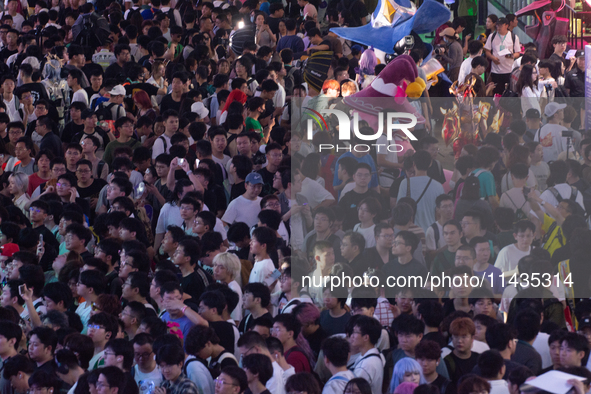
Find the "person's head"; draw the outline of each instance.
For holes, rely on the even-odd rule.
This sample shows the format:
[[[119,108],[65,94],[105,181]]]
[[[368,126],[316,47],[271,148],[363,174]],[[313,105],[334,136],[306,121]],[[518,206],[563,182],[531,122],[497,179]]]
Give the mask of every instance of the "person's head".
[[[504,362],[503,356],[496,350],[487,350],[480,355],[478,359],[478,365],[480,369],[482,377],[488,380],[498,380],[502,379],[506,368]]]
[[[227,366],[222,369],[220,375],[214,380],[215,384],[215,394],[239,394],[244,392],[248,386],[248,379],[245,371],[241,368],[237,366]]]
[[[449,247],[456,247],[460,242],[461,238],[463,234],[461,225],[458,221],[451,219],[444,223],[443,228],[443,236],[444,240]]]
[[[43,288],[43,295],[45,302],[46,307],[48,311],[55,310],[62,312],[66,311],[73,301],[72,294],[69,288],[66,284],[59,282],[53,282],[45,284]]]
[[[535,230],[535,225],[531,221],[527,220],[521,220],[515,224],[514,229],[514,237],[516,241],[517,247],[520,249],[529,248],[533,241]]]
[[[105,362],[104,366],[116,366],[125,371],[129,371],[131,370],[134,358],[134,351],[133,344],[128,340],[121,338],[113,338],[108,341],[105,346],[104,358]]]
[[[471,349],[475,333],[475,327],[473,321],[469,318],[458,318],[453,321],[450,325],[449,333],[451,334],[454,347],[458,352],[463,353],[469,353]]]
[[[343,237],[340,250],[341,254],[347,261],[351,261],[365,250],[365,238],[359,233],[351,231],[348,231]]]
[[[117,367],[113,366],[107,366],[97,370],[100,372],[95,386],[98,394],[120,394],[124,392],[124,388],[126,383],[126,376],[123,370]]]
[[[338,368],[346,366],[349,359],[350,348],[349,343],[345,338],[337,337],[333,336],[326,339],[322,342],[321,349],[324,354],[324,361],[326,365],[331,365]]]
[[[32,361],[36,362],[39,365],[53,358],[54,351],[56,350],[58,340],[56,332],[52,329],[47,327],[35,327],[29,334],[28,354]]]
[[[426,383],[420,364],[415,360],[409,357],[404,357],[397,362],[394,367],[390,388],[391,392],[395,392],[398,386],[406,382],[410,382],[417,385]]]
[[[461,221],[462,229],[464,236],[470,239],[475,236],[479,236],[484,223],[482,221],[483,218],[480,212],[476,211],[467,211],[464,215]]]
[[[244,308],[249,309],[259,307],[265,308],[269,305],[270,301],[270,292],[268,287],[262,283],[255,282],[247,284],[244,288],[243,298]]]
[[[563,337],[560,352],[560,363],[562,367],[577,367],[582,366],[583,360],[587,358],[589,354],[589,345],[587,339],[581,334],[569,332]]]
[[[474,265],[476,257],[476,253],[473,247],[466,245],[462,245],[456,250],[455,261],[455,266],[457,267],[462,266],[466,266],[472,269]]]
[[[29,393],[42,392],[47,392],[48,394],[52,394],[58,392],[61,387],[63,382],[56,376],[51,374],[44,370],[37,370],[28,378]]]
[[[257,381],[265,385],[269,379],[271,379],[273,375],[273,366],[268,356],[261,354],[253,353],[255,354],[250,354],[243,357],[242,362],[243,369],[245,370],[247,378],[249,385]]]
[[[372,317],[360,315],[355,317],[354,321],[351,325],[352,328],[349,337],[349,341],[352,351],[358,352],[366,348],[375,346],[380,337],[382,332],[382,328],[378,320]]]
[[[412,353],[417,345],[422,339],[426,324],[412,315],[403,314],[393,320],[392,325],[392,329],[395,333],[399,342],[399,348],[408,353]]]
[[[357,187],[363,188],[367,188],[371,180],[372,172],[371,167],[366,163],[359,163],[356,168],[355,172],[353,174],[353,179]]]
[[[403,256],[407,256],[412,255],[418,246],[420,241],[417,236],[413,233],[409,231],[404,230],[397,233],[395,237],[392,249],[392,254],[398,257]]]
[[[21,327],[17,324],[9,321],[4,321],[0,326],[0,356],[5,358],[15,351],[18,350],[19,344],[22,338],[22,331]]]
[[[118,330],[118,323],[116,317],[105,312],[100,312],[91,316],[88,321],[88,328],[87,335],[92,339],[95,346],[102,347],[111,339],[116,337]]]
[[[301,325],[297,319],[291,314],[281,314],[276,316],[273,324],[272,335],[280,340],[284,346],[289,343],[296,341],[300,333],[301,329]]]
[[[185,357],[185,354],[183,348],[175,344],[163,345],[159,350],[156,357],[156,361],[162,372],[164,379],[168,381],[173,382],[181,375]]]
[[[527,381],[531,377],[535,376],[531,370],[527,367],[523,366],[519,366],[508,373],[507,380],[506,378],[509,388],[509,394],[519,394],[520,392],[519,387]]]
[[[252,234],[250,245],[250,250],[252,254],[259,255],[265,255],[270,253],[274,249],[276,242],[277,238],[274,231],[267,227],[257,227]]]
[[[422,369],[423,375],[430,375],[434,373],[439,364],[441,360],[441,349],[440,345],[436,342],[431,340],[423,340],[418,343],[415,348],[414,351],[416,361],[418,362]]]

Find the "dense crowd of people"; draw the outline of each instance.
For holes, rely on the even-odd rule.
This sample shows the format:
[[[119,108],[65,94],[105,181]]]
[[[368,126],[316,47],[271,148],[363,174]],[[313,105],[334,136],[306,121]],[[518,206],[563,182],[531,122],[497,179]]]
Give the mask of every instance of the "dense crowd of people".
[[[568,51],[566,36],[553,36],[551,53],[538,53],[534,43],[519,43],[516,15],[488,15],[485,33],[476,36],[476,2],[462,1],[453,6],[454,18],[434,31],[433,52],[416,33],[402,51],[412,62],[412,71],[423,80],[408,97],[420,118],[414,142],[400,133],[380,136],[378,144],[405,143],[402,152],[354,149],[365,140],[337,141],[334,117],[323,128],[308,130],[304,105],[322,109],[372,86],[386,66],[373,49],[342,39],[328,29],[369,24],[376,2],[359,0],[218,1],[166,0],[85,1],[71,0],[5,0],[0,15],[0,256],[2,288],[0,299],[0,394],[296,394],[520,394],[523,383],[552,370],[567,372],[574,394],[586,394],[590,383],[591,308],[588,260],[591,238],[586,212],[591,211],[591,136],[584,132],[584,53]],[[454,169],[441,159],[439,134],[447,121],[440,114],[460,102]],[[473,114],[480,102],[490,107],[468,141],[466,113]],[[308,74],[315,53],[329,58],[329,70]],[[437,59],[448,78],[427,72],[425,59]],[[472,105],[453,96],[455,80]],[[359,126],[362,134],[376,133],[367,123]]]

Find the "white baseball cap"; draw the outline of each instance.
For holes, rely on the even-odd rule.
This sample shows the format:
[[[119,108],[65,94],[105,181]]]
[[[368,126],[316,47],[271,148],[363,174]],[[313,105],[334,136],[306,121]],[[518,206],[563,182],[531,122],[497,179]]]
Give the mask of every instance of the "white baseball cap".
[[[558,111],[564,109],[568,105],[564,104],[560,104],[556,102],[551,102],[547,104],[545,108],[544,113],[547,117],[551,117],[552,116]]]
[[[126,92],[125,88],[121,85],[116,85],[112,90],[108,92],[111,95],[116,96],[123,95],[123,97],[126,93]]]
[[[191,111],[197,114],[198,114],[199,118],[203,119],[208,116],[209,112],[209,110],[204,106],[203,102],[194,102],[191,107]]]

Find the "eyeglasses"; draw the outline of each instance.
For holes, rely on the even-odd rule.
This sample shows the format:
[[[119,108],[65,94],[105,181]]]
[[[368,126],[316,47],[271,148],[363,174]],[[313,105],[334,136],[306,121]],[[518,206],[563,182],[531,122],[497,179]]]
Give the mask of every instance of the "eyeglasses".
[[[81,170],[79,169],[75,171],[78,173],[83,174],[87,174],[91,172],[90,170]]]
[[[134,357],[137,359],[143,358],[144,359],[148,358],[154,353],[152,352],[146,352],[144,353],[134,353]]]
[[[108,389],[112,387],[110,386],[106,383],[101,382],[97,382],[95,385],[96,389],[106,388]]]
[[[403,242],[398,241],[394,241],[393,245],[396,246],[405,246],[407,245]]]
[[[10,131],[9,133],[10,135],[14,135],[23,134],[23,131],[19,130],[13,130],[15,131]]]
[[[116,353],[114,352],[109,352],[105,351],[104,354],[105,356],[109,356],[111,355],[116,356]]]
[[[56,185],[56,187],[61,188],[69,188],[72,186],[66,183],[59,183],[59,181]]]
[[[104,326],[100,325],[93,324],[89,324],[88,327],[88,329],[99,330],[104,328]]]
[[[274,202],[276,203],[267,203],[265,207],[268,208],[280,208],[281,206],[279,202]]]
[[[29,210],[31,213],[42,213],[45,211],[43,210],[38,208],[30,207]]]
[[[214,381],[216,385],[221,385],[221,386],[226,385],[235,386],[239,386],[237,385],[232,383],[226,382],[220,378],[215,378]]]

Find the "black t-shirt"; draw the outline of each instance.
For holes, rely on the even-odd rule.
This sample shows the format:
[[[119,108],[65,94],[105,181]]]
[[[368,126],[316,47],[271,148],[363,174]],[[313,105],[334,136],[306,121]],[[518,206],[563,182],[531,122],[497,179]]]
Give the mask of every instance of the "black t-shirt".
[[[355,224],[359,223],[358,215],[357,211],[358,205],[361,201],[369,197],[373,197],[381,201],[380,195],[375,191],[369,188],[365,193],[359,193],[352,189],[340,198],[339,205],[343,208],[344,212],[343,231],[352,230]]]
[[[410,276],[421,276],[424,280],[427,275],[427,270],[420,262],[413,258],[411,261],[405,264],[400,264],[397,257],[395,259],[389,262],[384,266],[383,271],[384,278],[383,279],[383,283],[385,283],[389,275],[396,278],[402,276],[406,277],[408,282]],[[391,293],[386,297],[393,297],[397,289],[394,287],[387,289],[387,293]]]
[[[90,101],[92,96],[99,93],[99,91],[95,91],[92,87],[93,86],[89,86],[83,89],[86,91],[89,101]],[[89,77],[88,77],[89,79],[91,78]]]
[[[117,78],[120,74],[123,74],[123,67],[119,66],[119,64],[115,62],[106,68],[104,76],[104,80]]]
[[[89,186],[84,188],[77,185],[76,187],[81,198],[86,199],[88,202],[92,198],[98,198],[99,194],[102,189],[107,183],[104,179],[94,179],[93,183]]]
[[[230,201],[231,201],[238,197],[242,195],[246,192],[245,183],[243,180],[242,182],[233,184],[231,188],[231,192]]]
[[[345,328],[347,323],[351,317],[351,313],[347,312],[342,316],[337,318],[332,317],[329,310],[325,310],[321,312],[320,319],[320,325],[326,333],[327,335],[331,336],[335,334],[340,334],[345,333]]]
[[[181,101],[174,101],[172,97],[172,94],[166,94],[162,99],[160,107],[160,113],[165,113],[163,112],[169,109],[173,109],[178,112],[180,112],[181,105]]]
[[[135,82],[125,86],[126,92],[126,97],[132,97],[135,92],[138,91],[142,90],[146,92],[149,96],[156,96],[158,92],[159,88],[151,84],[147,83],[146,83]]]
[[[238,327],[240,334],[243,334],[253,328],[255,324],[254,324],[257,319],[251,316],[251,314],[249,314],[244,317],[243,318]],[[273,316],[268,312],[259,317],[260,318],[266,318],[272,321],[273,320]]]
[[[282,19],[280,18],[269,17],[268,19],[267,17],[267,22],[272,33],[277,35],[279,32],[279,24]]]
[[[456,385],[461,377],[470,373],[471,373],[474,368],[477,364],[477,361],[480,354],[472,351],[470,357],[466,359],[462,359],[456,356],[453,351],[448,355],[444,359],[450,378],[451,382]]]
[[[314,353],[314,359],[317,359],[319,354],[322,343],[328,336],[321,326],[315,332],[305,337],[309,344],[311,349]]]
[[[81,132],[83,132],[84,128],[84,124],[83,123],[79,125],[75,124],[73,121],[69,121],[64,127],[61,138],[62,141],[67,144],[70,143],[75,135]]]
[[[25,90],[30,90],[32,96],[34,100],[33,104],[35,105],[39,99],[43,99],[47,100],[48,98],[47,91],[42,83],[33,82],[31,83],[24,84],[19,87],[15,89],[14,94],[20,97],[20,93]]]
[[[193,300],[198,301],[208,285],[213,283],[213,278],[201,268],[195,265],[195,271],[181,279],[181,285],[183,292],[191,296]]]
[[[234,333],[232,324],[228,322],[224,321],[217,321],[215,322],[209,322],[209,326],[215,331],[218,336],[220,341],[219,344],[223,347],[229,352],[234,353],[235,343]]]
[[[389,190],[389,197],[397,199],[398,193],[402,182],[407,178],[402,176],[395,179],[394,180]]]
[[[273,188],[273,179],[275,175],[275,173],[271,173],[266,167],[258,171],[258,172],[261,176],[263,180],[263,187],[259,196],[263,197],[267,195],[272,194],[276,192],[276,189]]]
[[[7,59],[12,55],[18,52],[18,50],[9,50],[8,47],[3,48],[5,49],[0,50],[0,59],[2,62],[6,62]]]
[[[450,381],[446,378],[440,375],[438,375],[438,376],[431,384],[435,386],[439,389],[440,394],[449,394],[452,390],[448,389],[451,385],[450,386]]]

